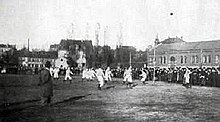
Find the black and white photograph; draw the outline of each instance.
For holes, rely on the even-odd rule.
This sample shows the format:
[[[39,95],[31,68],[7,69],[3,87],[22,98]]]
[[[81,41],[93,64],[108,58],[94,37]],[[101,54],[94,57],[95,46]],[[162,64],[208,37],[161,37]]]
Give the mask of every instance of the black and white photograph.
[[[220,122],[220,0],[214,0],[0,0],[0,122]]]

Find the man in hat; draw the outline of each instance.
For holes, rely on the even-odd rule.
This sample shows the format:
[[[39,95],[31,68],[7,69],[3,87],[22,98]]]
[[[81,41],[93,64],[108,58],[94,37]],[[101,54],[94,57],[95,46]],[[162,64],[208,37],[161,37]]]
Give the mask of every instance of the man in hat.
[[[39,85],[41,86],[41,102],[43,105],[48,104],[52,103],[51,102],[51,99],[53,95],[53,88],[52,77],[50,71],[50,69],[51,65],[49,61],[47,61],[45,65],[45,69],[44,67],[40,72],[40,81]]]

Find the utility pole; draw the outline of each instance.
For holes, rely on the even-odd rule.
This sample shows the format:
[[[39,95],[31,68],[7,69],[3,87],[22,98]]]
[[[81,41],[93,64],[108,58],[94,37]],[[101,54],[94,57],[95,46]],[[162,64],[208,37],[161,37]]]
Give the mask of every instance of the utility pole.
[[[131,51],[130,53],[130,60],[129,63],[131,67]]]
[[[157,33],[156,38],[154,42],[153,53],[153,70],[154,68],[153,77],[153,83],[155,83],[155,78],[156,70],[155,72],[156,68],[155,69],[156,61],[156,48],[157,44],[159,44],[158,34]]]
[[[202,48],[200,50],[200,55],[201,67],[202,68],[203,63],[203,59]]]
[[[28,53],[29,51],[29,37],[28,39]]]
[[[96,42],[95,43],[96,46],[99,46],[99,42],[100,30],[100,23],[97,23],[95,33]]]
[[[104,29],[104,46],[109,44],[105,44],[108,42],[106,42],[107,40],[107,33],[108,27],[107,25]]]

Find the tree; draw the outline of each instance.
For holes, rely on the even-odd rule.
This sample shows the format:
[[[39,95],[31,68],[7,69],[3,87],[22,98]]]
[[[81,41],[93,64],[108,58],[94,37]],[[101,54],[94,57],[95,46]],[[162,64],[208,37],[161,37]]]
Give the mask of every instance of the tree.
[[[0,63],[5,66],[18,66],[19,62],[19,55],[16,49],[10,49],[10,50],[3,53],[1,59],[0,58]]]
[[[67,64],[71,67],[76,68],[77,66],[77,65],[76,61],[72,60],[74,59],[70,57],[67,57]]]

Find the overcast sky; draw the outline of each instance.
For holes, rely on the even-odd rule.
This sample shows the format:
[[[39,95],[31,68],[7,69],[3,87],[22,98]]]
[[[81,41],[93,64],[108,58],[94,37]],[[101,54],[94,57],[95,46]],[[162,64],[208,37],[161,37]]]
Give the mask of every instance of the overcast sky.
[[[27,44],[27,39],[30,38],[30,48],[48,49],[50,44],[59,43],[61,39],[66,39],[71,37],[71,31],[73,30],[72,37],[76,39],[83,39],[88,38],[94,41],[95,39],[95,30],[97,27],[97,23],[100,23],[100,44],[102,45],[104,41],[104,30],[106,30],[105,38],[108,45],[115,46],[117,42],[117,35],[120,31],[121,27],[123,38],[123,45],[132,45],[139,49],[145,49],[148,45],[152,44],[157,34],[158,34],[160,40],[165,40],[169,35],[170,37],[183,36],[184,41],[199,41],[220,39],[220,0],[0,0],[0,42],[3,43],[16,44],[18,48],[20,48]],[[174,13],[171,17],[170,13]]]

